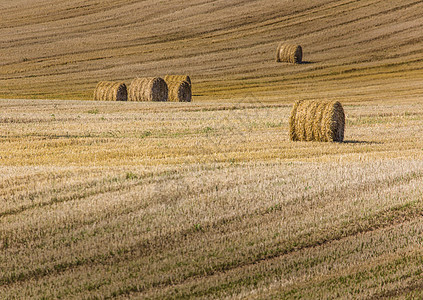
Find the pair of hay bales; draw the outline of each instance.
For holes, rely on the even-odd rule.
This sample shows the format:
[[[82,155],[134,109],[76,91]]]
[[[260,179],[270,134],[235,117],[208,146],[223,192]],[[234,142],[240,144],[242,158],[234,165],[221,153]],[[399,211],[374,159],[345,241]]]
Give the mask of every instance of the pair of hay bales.
[[[302,47],[299,45],[288,44],[284,43],[280,43],[278,46],[276,56],[276,61],[279,62],[298,63],[302,63],[302,59],[303,55]]]
[[[342,142],[344,139],[345,117],[343,108],[340,102],[336,101],[324,101],[302,100],[295,103],[291,112],[289,123],[289,129],[290,139],[293,141],[303,141]]]
[[[129,88],[122,82],[102,81],[98,83],[94,92],[94,100],[105,101],[167,101],[168,93],[168,89],[167,85],[162,78],[156,77],[150,77],[146,78],[137,78],[132,81]]]
[[[190,102],[192,97],[190,76],[185,75],[166,75],[165,79],[158,77],[153,77],[137,78],[132,81],[128,88],[121,82],[117,82],[103,81],[98,83],[94,92],[94,100],[109,101],[163,101]]]
[[[302,141],[343,142],[344,138],[345,120],[345,116],[343,108],[340,102],[336,101],[326,101],[302,100],[295,103],[291,112],[289,123],[289,133],[291,141]],[[277,49],[276,62],[302,63],[303,52],[301,46],[292,44],[280,43]]]
[[[166,75],[164,79],[157,77],[136,78],[131,83],[128,89],[128,101],[162,101],[185,102],[191,102],[192,97],[191,80],[188,75]]]

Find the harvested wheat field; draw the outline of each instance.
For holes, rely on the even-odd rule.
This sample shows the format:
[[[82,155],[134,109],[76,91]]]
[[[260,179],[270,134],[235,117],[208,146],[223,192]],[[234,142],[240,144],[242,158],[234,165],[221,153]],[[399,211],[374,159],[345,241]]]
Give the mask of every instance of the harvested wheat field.
[[[111,102],[23,100],[2,100],[1,105],[0,174],[0,225],[1,231],[0,292],[5,298],[112,297],[161,298],[174,297],[231,297],[260,298],[274,295],[278,298],[311,298],[314,294],[323,298],[350,295],[354,298],[381,297],[392,294],[419,295],[422,268],[423,210],[423,102],[344,104],[347,132],[344,143],[292,142],[289,137],[289,118],[292,105],[252,103],[224,104]]]
[[[249,1],[233,0],[193,0],[188,7],[184,1],[162,2],[159,6],[155,0],[115,0],[93,1],[70,0],[58,3],[53,0],[35,1],[25,0],[9,1],[0,2],[1,13],[8,17],[0,18],[0,98],[31,98],[90,99],[97,83],[104,80],[129,82],[136,77],[161,77],[167,74],[189,74],[195,88],[192,101],[232,101],[244,98],[257,98],[262,102],[292,102],[299,99],[316,99],[358,101],[379,99],[388,101],[394,95],[409,96],[423,93],[423,61],[422,56],[423,2],[414,0],[392,1],[368,0],[305,0],[289,1],[253,0]],[[288,44],[300,44],[303,48],[304,60],[302,64],[285,64],[275,62],[276,47],[282,41]]]
[[[339,0],[284,1],[194,0],[187,6],[185,1],[94,0],[44,1],[0,1],[0,69],[0,299],[357,299],[421,299],[423,295],[423,84],[423,1]],[[153,101],[152,94],[140,84],[131,91],[130,84],[134,78],[162,78],[167,74],[189,74],[193,87],[192,102]],[[123,82],[128,86],[129,101],[92,101],[93,92],[100,81]],[[275,62],[275,52],[278,42],[303,46],[304,56],[301,64]]]

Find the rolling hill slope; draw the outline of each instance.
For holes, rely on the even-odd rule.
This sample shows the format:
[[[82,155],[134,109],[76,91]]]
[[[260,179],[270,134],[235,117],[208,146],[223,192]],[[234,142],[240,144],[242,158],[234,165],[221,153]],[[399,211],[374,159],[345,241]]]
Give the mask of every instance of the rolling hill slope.
[[[101,79],[128,80],[136,76],[153,76],[171,73],[189,73],[193,76],[195,100],[240,100],[252,98],[262,101],[291,101],[298,98],[326,97],[353,101],[416,97],[422,93],[421,82],[423,78],[423,39],[420,34],[423,26],[423,5],[422,1],[340,0],[258,1],[224,0],[212,1],[196,0],[187,5],[185,1],[138,1],[132,0],[80,1],[74,0],[58,3],[52,0],[36,1],[2,1],[0,26],[0,97],[19,97],[89,99],[97,81]],[[274,61],[276,47],[279,41],[296,42],[303,46],[305,63],[300,65],[281,64]]]
[[[0,299],[261,299],[385,299],[395,295],[404,299],[421,299],[423,294],[422,278],[423,270],[423,105],[422,100],[397,103],[365,103],[346,105],[347,119],[346,141],[342,143],[290,142],[288,136],[289,104],[158,103],[54,100],[27,100],[14,99],[0,101],[0,276]]]
[[[195,0],[191,1],[113,0],[0,0],[0,98],[33,98],[0,100],[0,299],[369,299],[423,299],[423,89],[422,1],[320,0],[277,1]],[[128,80],[136,76],[163,75],[167,73],[187,73],[193,76],[194,103],[87,101],[99,79]],[[342,101],[347,118],[344,143],[292,142],[289,136],[289,122],[293,99],[328,98]],[[303,45],[305,64],[294,65],[275,62],[276,45],[282,40]]]

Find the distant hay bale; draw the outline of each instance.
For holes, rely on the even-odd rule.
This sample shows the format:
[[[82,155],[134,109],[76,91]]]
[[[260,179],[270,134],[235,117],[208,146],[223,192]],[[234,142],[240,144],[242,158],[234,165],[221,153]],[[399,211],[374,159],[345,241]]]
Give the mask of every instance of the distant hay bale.
[[[164,79],[167,83],[171,81],[177,81],[182,82],[180,81],[185,81],[189,83],[189,85],[192,85],[191,81],[190,76],[186,75],[166,75],[164,78]]]
[[[100,81],[97,85],[94,91],[94,100],[107,101],[127,101],[127,88],[125,84],[126,83],[120,82],[104,81]]]
[[[162,78],[158,77],[146,77],[144,78],[137,78],[132,81],[128,89],[128,101],[168,101],[168,88],[166,82]]]
[[[299,45],[294,45],[290,44],[280,43],[277,49],[276,60],[278,62],[300,63],[302,62],[302,58],[303,54],[302,51],[302,47]]]
[[[191,85],[186,81],[167,81],[168,89],[169,91],[168,100],[174,102],[191,102],[192,96]]]
[[[327,142],[331,141],[336,142],[342,142],[344,138],[345,116],[343,108],[340,102],[336,101],[324,101],[302,100],[295,103],[291,112],[289,123],[289,127],[290,139],[293,141],[318,141]]]

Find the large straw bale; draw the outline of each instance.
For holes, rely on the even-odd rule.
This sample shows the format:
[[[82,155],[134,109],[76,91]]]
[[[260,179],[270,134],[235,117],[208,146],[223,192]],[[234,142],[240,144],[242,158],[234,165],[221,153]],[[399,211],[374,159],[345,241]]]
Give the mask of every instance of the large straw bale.
[[[324,101],[302,100],[295,103],[291,112],[289,123],[289,127],[290,139],[293,141],[322,141],[326,142],[331,141],[338,142],[342,142],[344,138],[345,116],[343,108],[340,102],[336,101]]]
[[[107,101],[127,101],[127,88],[125,84],[126,83],[121,82],[105,81],[100,81],[97,85],[94,91],[94,100]]]
[[[162,78],[158,77],[146,77],[144,78],[137,78],[132,81],[128,89],[128,101],[168,101],[168,88],[166,82]]]
[[[302,47],[299,45],[288,44],[284,43],[280,43],[277,48],[276,61],[279,62],[300,63],[302,62],[302,55],[303,57]]]
[[[174,102],[191,102],[192,97],[191,86],[187,81],[168,81],[170,82],[166,82],[168,86],[169,93],[168,100]]]

